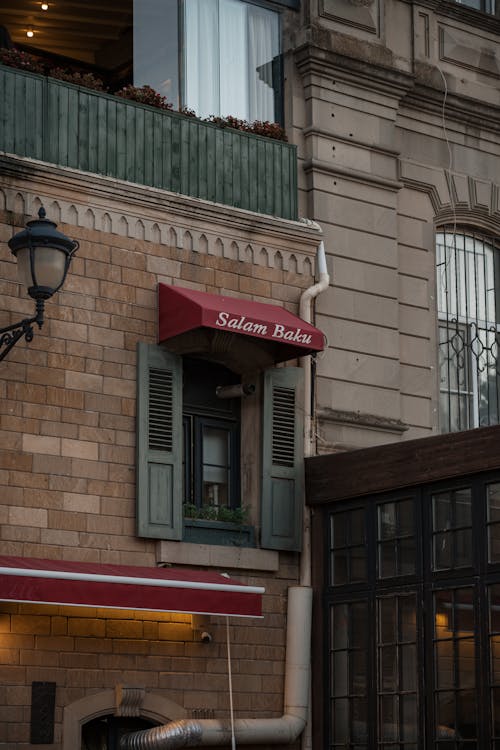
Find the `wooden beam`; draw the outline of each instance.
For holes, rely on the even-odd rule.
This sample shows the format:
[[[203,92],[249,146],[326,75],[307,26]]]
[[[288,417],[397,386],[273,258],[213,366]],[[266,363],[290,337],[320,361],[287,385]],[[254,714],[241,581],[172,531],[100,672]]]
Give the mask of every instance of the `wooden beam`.
[[[392,444],[354,451],[314,457],[306,459],[306,497],[308,505],[322,505],[333,501],[371,494],[500,468],[500,426],[494,426]]]

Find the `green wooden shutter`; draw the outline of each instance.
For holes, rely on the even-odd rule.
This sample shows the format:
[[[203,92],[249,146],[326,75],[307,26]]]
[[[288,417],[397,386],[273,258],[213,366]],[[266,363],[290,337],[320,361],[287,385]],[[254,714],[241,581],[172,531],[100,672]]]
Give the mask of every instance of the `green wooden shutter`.
[[[302,543],[302,522],[304,495],[303,407],[303,395],[302,391],[303,375],[301,368],[290,368],[267,369],[264,378],[263,422],[262,500],[261,517],[262,522],[261,535],[261,547],[280,550],[300,551]]]
[[[139,343],[138,349],[137,398],[137,527],[139,536],[166,539],[181,539],[182,535],[182,361],[179,356],[169,353],[157,346]]]

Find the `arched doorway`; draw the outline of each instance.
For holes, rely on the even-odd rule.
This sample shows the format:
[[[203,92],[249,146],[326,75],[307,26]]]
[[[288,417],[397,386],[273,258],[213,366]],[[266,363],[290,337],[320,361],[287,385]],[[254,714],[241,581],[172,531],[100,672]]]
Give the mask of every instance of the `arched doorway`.
[[[115,716],[109,713],[108,715],[100,716],[90,720],[82,726],[81,741],[81,750],[119,750],[120,742],[121,737],[128,733],[143,729],[147,729],[157,725],[158,723],[148,719],[132,717]]]
[[[63,741],[62,750],[88,750],[83,743],[85,735],[99,737],[98,724],[91,726],[94,721],[111,717],[120,721],[125,727],[125,720],[131,720],[126,731],[132,731],[166,723],[176,720],[188,718],[188,713],[183,707],[161,695],[140,689],[136,692],[143,693],[138,710],[139,716],[117,716],[117,690],[122,686],[117,686],[116,690],[110,689],[88,695],[64,707],[63,726]],[[96,750],[110,750],[107,746],[101,743],[100,747],[97,743]],[[90,728],[86,729],[89,724]]]

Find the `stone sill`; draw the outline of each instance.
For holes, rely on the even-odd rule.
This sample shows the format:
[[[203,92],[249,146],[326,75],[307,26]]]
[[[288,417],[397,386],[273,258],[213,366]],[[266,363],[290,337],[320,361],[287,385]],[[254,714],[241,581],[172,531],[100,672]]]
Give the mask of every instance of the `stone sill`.
[[[166,541],[158,541],[156,551],[156,564],[189,565],[230,569],[235,569],[266,572],[276,572],[279,568],[279,552],[261,549],[210,545],[206,544],[194,544],[186,542]]]

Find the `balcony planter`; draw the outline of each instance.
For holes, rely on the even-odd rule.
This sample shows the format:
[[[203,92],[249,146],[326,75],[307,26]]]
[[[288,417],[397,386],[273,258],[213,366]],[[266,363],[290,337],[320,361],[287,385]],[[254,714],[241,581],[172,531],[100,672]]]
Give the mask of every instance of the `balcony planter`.
[[[0,151],[154,187],[231,206],[289,219],[297,219],[297,198],[296,149],[293,145],[230,129],[224,128],[173,112],[162,110],[37,74],[0,65]]]
[[[230,522],[225,522],[214,520],[184,518],[184,526],[183,541],[187,542],[242,547],[255,547],[255,535],[253,527]]]

